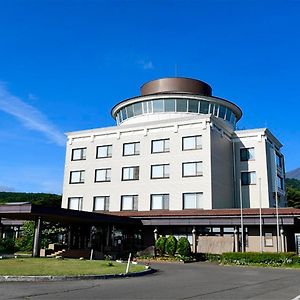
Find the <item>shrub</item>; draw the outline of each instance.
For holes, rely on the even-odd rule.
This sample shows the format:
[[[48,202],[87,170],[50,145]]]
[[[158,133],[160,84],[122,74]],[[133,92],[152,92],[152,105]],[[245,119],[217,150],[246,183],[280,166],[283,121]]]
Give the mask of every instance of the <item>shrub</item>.
[[[179,255],[187,257],[188,256],[191,254],[191,246],[187,238],[185,237],[181,237],[178,242],[177,247],[177,251]]]
[[[172,235],[170,235],[167,239],[166,241],[165,248],[166,253],[170,255],[170,256],[174,256],[177,248],[177,239]]]
[[[156,241],[155,246],[157,251],[158,251],[160,256],[163,256],[165,252],[166,238],[167,237],[161,237],[163,236],[159,237]]]
[[[14,252],[16,247],[15,246],[15,240],[11,238],[3,238],[5,239],[0,239],[0,252],[3,253],[12,253]]]
[[[248,252],[244,253],[240,253],[223,253],[221,260],[224,264],[249,265],[253,264],[256,265],[270,266],[277,267],[296,263],[297,259],[295,253],[267,253],[269,252],[262,253]]]

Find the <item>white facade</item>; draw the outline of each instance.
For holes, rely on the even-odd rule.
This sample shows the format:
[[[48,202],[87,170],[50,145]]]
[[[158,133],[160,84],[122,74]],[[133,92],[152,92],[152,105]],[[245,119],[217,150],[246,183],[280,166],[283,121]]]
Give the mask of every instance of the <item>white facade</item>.
[[[195,94],[183,89],[179,91],[161,87],[161,92],[129,99],[113,107],[112,115],[117,119],[118,125],[114,127],[102,128],[68,133],[62,207],[90,211],[108,211],[132,210],[147,211],[157,209],[175,210],[229,208],[239,207],[242,200],[242,206],[252,208],[263,207],[273,207],[277,198],[279,205],[285,206],[284,187],[284,171],[283,158],[280,152],[281,144],[266,128],[260,129],[235,131],[235,124],[241,116],[241,110],[231,102],[209,95]]]

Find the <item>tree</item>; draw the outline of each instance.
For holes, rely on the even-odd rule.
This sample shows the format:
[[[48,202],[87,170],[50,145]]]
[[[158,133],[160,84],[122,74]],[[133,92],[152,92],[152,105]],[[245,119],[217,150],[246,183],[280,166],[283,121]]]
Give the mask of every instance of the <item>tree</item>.
[[[165,252],[166,237],[161,236],[161,237],[158,238],[155,244],[156,250],[158,251],[160,256],[163,256]]]
[[[286,194],[289,207],[300,208],[300,180],[294,179],[286,179],[286,190],[287,194]]]
[[[186,237],[181,237],[178,242],[177,247],[177,251],[179,255],[184,256],[189,256],[191,253],[191,247],[190,243]]]
[[[177,249],[177,239],[172,235],[171,235],[167,238],[165,247],[166,253],[170,255],[170,256],[174,256]]]

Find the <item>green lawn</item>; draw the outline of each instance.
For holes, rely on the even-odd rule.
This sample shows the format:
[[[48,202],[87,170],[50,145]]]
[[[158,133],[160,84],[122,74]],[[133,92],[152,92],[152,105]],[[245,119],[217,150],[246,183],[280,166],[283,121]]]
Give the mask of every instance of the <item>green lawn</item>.
[[[91,260],[67,259],[62,260],[53,258],[19,258],[15,259],[4,259],[0,260],[0,275],[51,275],[55,276],[64,275],[91,275],[114,274],[126,273],[126,263],[121,263],[97,260],[89,261]],[[130,266],[129,272],[136,272],[145,270],[144,265],[131,265]],[[109,266],[109,262],[114,265]]]

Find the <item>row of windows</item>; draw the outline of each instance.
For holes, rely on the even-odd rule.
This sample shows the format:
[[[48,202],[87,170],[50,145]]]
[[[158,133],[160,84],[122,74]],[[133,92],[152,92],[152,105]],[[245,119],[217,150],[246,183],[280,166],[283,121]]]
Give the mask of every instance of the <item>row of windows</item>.
[[[188,136],[182,138],[182,150],[194,150],[202,148],[202,140],[200,135],[195,136]],[[162,153],[170,151],[170,138],[165,138],[167,139],[153,140],[151,142],[151,153]],[[123,156],[127,156],[138,155],[140,154],[140,142],[133,142],[129,143],[123,143]],[[112,157],[112,145],[102,145],[97,147],[96,154],[96,158],[108,158]],[[77,148],[72,150],[72,155],[71,160],[86,160],[86,148]]]
[[[183,193],[182,199],[183,199],[182,206],[183,204],[183,209],[196,209],[203,208],[203,192],[197,192],[195,193]],[[151,194],[150,197],[150,210],[159,210],[163,209],[168,210],[169,208],[169,194]],[[129,210],[138,210],[138,195],[122,195],[120,203],[120,210],[124,211]],[[110,197],[108,196],[96,196],[93,200],[93,211],[108,211],[109,207]],[[68,208],[76,210],[82,210],[83,197],[72,197],[68,199]]]
[[[156,100],[138,102],[127,106],[122,109],[117,113],[116,118],[118,124],[129,118],[140,115],[145,114],[167,112],[185,112],[203,114],[212,114],[231,123],[235,125],[236,121],[236,117],[234,113],[228,108],[222,105],[217,104],[208,102],[204,100],[186,99],[158,99]]]
[[[202,161],[197,161],[195,162],[186,162],[182,163],[182,176],[186,177],[203,176],[202,165]],[[151,179],[155,179],[170,178],[170,164],[159,164],[157,165],[151,165],[151,176],[150,174]],[[140,170],[139,166],[132,166],[128,167],[122,167],[122,181],[133,180],[139,180],[139,170]],[[107,182],[111,181],[111,168],[104,168],[100,169],[95,169],[95,182]],[[69,183],[85,183],[85,170],[80,170],[76,171],[70,171],[70,178]]]

